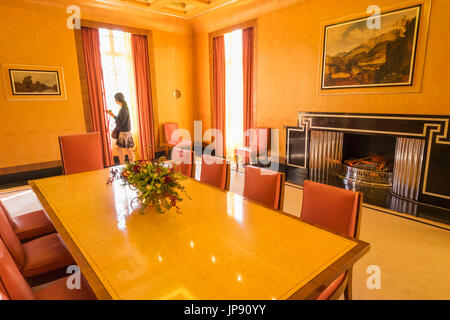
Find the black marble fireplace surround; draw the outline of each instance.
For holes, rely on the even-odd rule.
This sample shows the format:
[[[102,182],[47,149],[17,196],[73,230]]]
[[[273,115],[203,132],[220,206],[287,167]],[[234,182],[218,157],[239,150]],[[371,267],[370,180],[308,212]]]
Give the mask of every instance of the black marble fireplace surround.
[[[450,116],[436,115],[351,114],[338,113],[301,112],[298,116],[298,127],[286,127],[286,181],[301,185],[304,179],[308,179],[348,189],[361,191],[364,195],[364,202],[397,211],[445,223],[450,225]],[[338,177],[334,167],[348,157],[358,155],[357,147],[361,147],[361,156],[371,153],[383,153],[394,164],[394,187],[380,187],[357,182]],[[317,135],[324,137],[325,145],[322,149],[333,155],[317,174],[317,158],[323,156],[324,151],[317,152]],[[409,184],[413,184],[416,190],[408,190]]]

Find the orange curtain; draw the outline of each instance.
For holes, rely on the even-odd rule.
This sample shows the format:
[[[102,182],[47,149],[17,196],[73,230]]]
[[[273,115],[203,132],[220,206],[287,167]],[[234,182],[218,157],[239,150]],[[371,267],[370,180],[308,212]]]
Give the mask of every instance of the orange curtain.
[[[103,79],[103,75],[101,61],[99,33],[97,28],[82,27],[81,31],[87,79],[93,131],[101,133],[104,164],[107,167],[112,166],[114,163],[111,151],[111,143],[109,129],[109,121],[106,115],[106,108],[104,92],[105,92]]]
[[[226,112],[225,108],[226,100],[226,74],[225,51],[225,45],[224,36],[221,36],[214,38],[213,49],[213,80],[214,102],[214,124],[216,129],[222,132],[223,137],[222,145],[216,141],[216,155],[225,157],[226,143],[226,132],[225,128],[226,122]]]
[[[133,34],[131,38],[136,88],[136,92],[138,111],[139,133],[139,142],[140,154],[142,159],[151,160],[155,158],[153,116],[152,101],[148,47],[147,36]]]
[[[248,129],[254,128],[254,28],[243,29],[243,36],[242,34],[243,42],[243,97],[244,101],[243,106],[244,118],[243,116],[244,124],[244,141],[246,146],[250,145],[249,144],[249,136],[245,134]]]

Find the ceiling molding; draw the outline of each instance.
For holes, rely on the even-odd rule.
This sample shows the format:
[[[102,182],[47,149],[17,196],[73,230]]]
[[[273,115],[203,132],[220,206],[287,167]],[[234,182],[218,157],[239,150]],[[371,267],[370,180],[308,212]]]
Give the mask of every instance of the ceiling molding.
[[[94,0],[97,2],[112,5],[141,10],[163,15],[189,20],[193,19],[199,16],[237,2],[241,0]]]

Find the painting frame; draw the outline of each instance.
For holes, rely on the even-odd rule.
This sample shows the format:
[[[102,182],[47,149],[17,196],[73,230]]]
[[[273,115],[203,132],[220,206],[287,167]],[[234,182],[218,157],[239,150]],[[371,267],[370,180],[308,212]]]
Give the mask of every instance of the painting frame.
[[[66,100],[66,92],[63,68],[59,66],[20,65],[18,64],[2,64],[2,69],[3,79],[6,97],[9,100]],[[23,82],[26,76],[32,76],[27,79],[27,83]]]
[[[325,51],[326,31],[327,26],[339,25],[356,21],[365,21],[371,16],[367,12],[362,12],[330,20],[325,21],[321,23],[321,35],[319,49],[319,66],[317,75],[318,95],[336,95],[359,94],[399,93],[416,93],[422,90],[423,75],[426,53],[430,16],[431,14],[432,0],[408,0],[386,7],[382,7],[380,14],[381,16],[410,9],[416,7],[420,6],[415,35],[414,51],[414,55],[411,67],[411,82],[406,84],[375,84],[368,86],[361,85],[335,87],[331,86],[324,88],[325,62],[327,51]]]
[[[59,75],[58,71],[54,70],[41,70],[19,69],[8,69],[10,80],[12,94],[15,96],[20,95],[25,95],[29,96],[36,95],[42,95],[61,96],[61,87],[60,82]],[[20,82],[15,78],[17,73],[27,73],[30,78],[31,76],[31,84],[33,85],[32,76],[38,74],[53,74],[56,78],[48,80],[54,80],[54,85],[55,86],[51,87],[44,84],[40,86],[34,83],[35,88],[37,86],[34,91],[18,90]],[[54,93],[50,90],[54,87],[57,87]],[[24,76],[25,79],[28,76]],[[43,89],[42,86],[46,86]],[[22,82],[24,81],[22,78]],[[37,82],[38,84],[41,82]]]

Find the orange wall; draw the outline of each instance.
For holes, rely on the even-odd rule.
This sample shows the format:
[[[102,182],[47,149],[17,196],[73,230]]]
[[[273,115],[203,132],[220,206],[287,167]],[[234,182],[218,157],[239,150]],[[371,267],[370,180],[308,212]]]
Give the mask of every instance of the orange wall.
[[[192,131],[193,109],[192,66],[192,30],[189,23],[179,19],[170,18],[141,11],[109,9],[103,7],[95,1],[49,0],[31,1],[14,1],[0,0],[0,64],[14,64],[62,66],[64,70],[67,100],[63,101],[10,101],[6,99],[3,81],[9,79],[2,79],[0,83],[0,118],[2,122],[0,129],[0,168],[60,160],[57,136],[61,135],[85,132],[85,125],[74,35],[73,30],[66,29],[66,20],[68,16],[66,9],[69,4],[77,4],[81,6],[82,19],[124,25],[142,29],[153,30],[156,82],[156,102],[158,107],[155,114],[159,122],[176,121]],[[173,89],[180,89],[183,97],[176,101],[172,96]]]
[[[373,0],[320,0],[288,1],[279,1],[261,0],[260,5],[245,4],[217,10],[194,19],[195,65],[195,120],[202,120],[204,129],[210,127],[209,71],[208,33],[258,17],[258,52],[256,118],[256,125],[280,129],[280,156],[285,154],[285,136],[283,125],[296,125],[298,111],[421,114],[450,114],[450,59],[448,59],[448,50],[450,23],[450,0],[433,0],[422,90],[420,93],[353,95],[318,95],[319,57],[322,43],[321,32],[321,22],[366,11],[367,6],[373,4]],[[382,8],[402,1],[379,0],[375,3]]]
[[[157,103],[159,107],[158,114],[159,121],[160,143],[163,143],[162,124],[168,122],[178,122],[180,128],[188,129],[193,135],[194,108],[193,99],[193,68],[192,64],[193,56],[193,41],[192,36],[187,37],[182,34],[173,34],[166,32],[154,32],[155,61],[156,75]],[[178,100],[172,96],[175,89],[181,90],[181,96]]]

